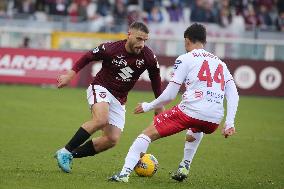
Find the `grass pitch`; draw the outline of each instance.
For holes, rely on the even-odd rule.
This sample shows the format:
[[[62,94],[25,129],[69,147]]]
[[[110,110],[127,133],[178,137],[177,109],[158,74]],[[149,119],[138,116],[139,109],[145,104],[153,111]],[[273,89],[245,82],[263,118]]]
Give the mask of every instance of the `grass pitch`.
[[[56,150],[66,144],[66,143],[82,123],[91,117],[86,101],[84,89],[72,89],[68,88],[59,90],[29,86],[14,86],[0,85],[0,189],[10,189],[19,188],[23,189],[42,188],[52,189],[57,188],[106,188],[127,188],[131,189],[140,188],[158,189],[163,188],[274,188],[284,189],[284,98],[244,97],[240,97],[240,103],[236,119],[237,134],[229,139],[222,138],[219,128],[214,134],[205,136],[198,150],[191,167],[190,176],[185,182],[179,183],[169,179],[169,172],[175,170],[182,157],[185,132],[157,141],[150,145],[148,152],[154,154],[159,161],[160,166],[156,175],[151,178],[140,178],[133,173],[128,184],[107,182],[107,178],[121,169],[128,149],[138,134],[150,123],[153,113],[138,115],[131,114],[137,102],[153,99],[152,93],[138,92],[130,93],[127,108],[127,116],[125,130],[118,146],[110,150],[92,157],[80,159],[75,159],[73,166],[73,173],[65,174],[60,171],[53,156]]]

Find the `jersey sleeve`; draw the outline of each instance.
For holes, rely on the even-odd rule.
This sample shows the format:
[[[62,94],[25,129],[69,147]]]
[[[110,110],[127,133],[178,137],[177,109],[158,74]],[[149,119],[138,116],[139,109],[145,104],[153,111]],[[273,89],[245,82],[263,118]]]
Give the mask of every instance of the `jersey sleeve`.
[[[92,50],[93,60],[96,61],[102,60],[106,58],[107,56],[108,58],[108,53],[109,47],[108,49],[109,43],[104,43],[100,45]]]
[[[156,98],[161,95],[162,92],[161,87],[161,83],[160,70],[158,61],[156,55],[155,56],[152,52],[149,56],[150,56],[149,62],[150,60],[150,65],[147,70],[149,74],[149,79],[150,77],[152,89]]]
[[[159,108],[169,103],[173,100],[174,100],[178,93],[181,86],[178,84],[170,82],[166,88],[160,96],[156,99],[149,103],[146,102],[142,103],[142,107],[144,111],[145,112],[149,111],[155,108]]]
[[[234,80],[233,77],[227,67],[225,63],[224,66],[225,64],[224,69],[224,79],[225,83],[226,83],[231,80]]]
[[[107,52],[105,46],[105,44],[102,44],[97,47],[90,51],[89,51],[79,58],[75,63],[72,68],[76,73],[78,72],[88,64],[93,61],[97,61],[102,60],[106,57],[107,57]]]
[[[184,56],[179,56],[175,61],[175,63],[173,67],[173,71],[171,80],[169,81],[172,82],[182,85],[187,76],[189,71],[189,65],[187,61],[185,61]]]
[[[237,111],[239,98],[238,92],[235,84],[233,80],[229,80],[226,85],[225,91],[225,95],[227,100],[227,112],[226,119],[225,123],[226,127],[234,127],[234,123],[235,117]]]

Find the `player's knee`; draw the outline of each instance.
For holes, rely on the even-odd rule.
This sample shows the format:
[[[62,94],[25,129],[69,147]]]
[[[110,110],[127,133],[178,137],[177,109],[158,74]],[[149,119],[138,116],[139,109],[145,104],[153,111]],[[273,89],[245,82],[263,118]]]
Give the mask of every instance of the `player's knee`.
[[[194,142],[196,139],[191,135],[186,135],[186,141],[189,142]]]
[[[190,130],[189,130],[186,135],[186,141],[190,142],[199,141],[203,138],[203,132],[200,132],[194,133]]]
[[[121,137],[117,136],[107,136],[107,140],[110,147],[113,147],[117,145],[119,141],[119,138]]]
[[[100,128],[101,128],[108,124],[108,118],[104,116],[94,116],[93,118],[93,122],[94,121],[96,126]]]
[[[141,133],[144,135],[145,135],[150,138],[151,141],[149,142],[152,142],[160,138],[161,138],[161,137],[154,125],[152,125],[148,127]]]

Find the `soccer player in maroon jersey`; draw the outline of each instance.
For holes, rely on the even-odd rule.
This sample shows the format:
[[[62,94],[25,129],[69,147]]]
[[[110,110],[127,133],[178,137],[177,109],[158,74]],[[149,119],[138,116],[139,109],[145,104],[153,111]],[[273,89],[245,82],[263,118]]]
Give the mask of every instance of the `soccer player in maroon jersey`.
[[[59,166],[63,171],[69,173],[71,170],[71,163],[73,158],[80,158],[97,154],[113,147],[118,143],[125,124],[125,105],[128,93],[131,90],[142,73],[147,69],[151,82],[152,88],[156,98],[161,94],[161,84],[160,71],[157,59],[153,52],[144,44],[148,37],[149,30],[146,25],[140,22],[135,22],[130,25],[127,37],[127,39],[114,42],[104,43],[83,55],[75,64],[72,69],[65,74],[58,77],[58,89],[66,86],[79,71],[86,65],[92,61],[97,61],[102,60],[102,67],[87,90],[87,98],[92,114],[92,119],[82,124],[82,125],[68,143],[62,148],[56,152],[55,156]],[[90,136],[98,130],[103,130],[102,136],[93,139],[85,142]],[[155,113],[159,113],[164,109],[158,108]]]

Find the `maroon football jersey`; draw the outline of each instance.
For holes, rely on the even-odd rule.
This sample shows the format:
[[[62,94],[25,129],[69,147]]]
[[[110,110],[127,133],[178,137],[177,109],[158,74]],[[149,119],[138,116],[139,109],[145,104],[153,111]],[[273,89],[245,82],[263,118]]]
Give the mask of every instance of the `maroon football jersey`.
[[[107,89],[123,104],[126,102],[128,93],[134,86],[136,82],[139,78],[142,73],[146,70],[148,71],[155,97],[158,97],[161,93],[161,82],[159,65],[156,57],[150,49],[146,45],[142,50],[140,54],[131,54],[127,52],[125,48],[126,40],[120,40],[122,41],[111,42],[102,44],[91,51],[87,53],[76,62],[72,69],[76,72],[80,70],[91,61],[98,61],[102,60],[102,67],[101,69],[94,78],[92,84],[101,86]]]

